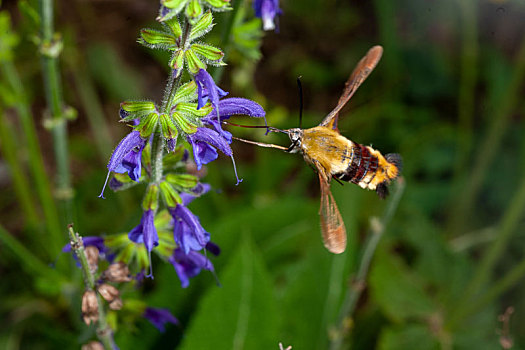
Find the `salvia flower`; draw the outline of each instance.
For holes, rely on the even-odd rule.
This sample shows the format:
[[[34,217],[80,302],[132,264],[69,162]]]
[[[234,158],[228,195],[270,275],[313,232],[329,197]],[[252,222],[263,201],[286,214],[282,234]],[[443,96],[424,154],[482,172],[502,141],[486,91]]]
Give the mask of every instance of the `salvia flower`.
[[[274,30],[276,27],[275,22],[276,16],[281,14],[282,12],[279,6],[279,0],[255,0],[254,3],[255,16],[262,19],[263,23],[263,30]]]
[[[227,98],[219,101],[218,108],[219,120],[215,117],[215,112],[212,112],[200,120],[205,124],[213,127],[228,143],[232,143],[232,134],[229,132],[222,129],[221,122],[227,119],[234,115],[247,115],[251,117],[262,117],[265,121],[265,125],[267,125],[265,115],[266,114],[263,108],[255,102],[244,98]]]
[[[141,160],[142,152],[146,144],[147,140],[141,137],[139,131],[132,131],[118,144],[113,153],[107,166],[108,170],[108,174],[101,193],[98,197],[105,198],[102,196],[111,172],[120,173],[127,173],[132,180],[138,182],[141,174]]]
[[[210,234],[204,230],[198,217],[191,212],[186,206],[178,204],[175,208],[170,208],[169,210],[174,220],[174,228],[173,232],[175,241],[182,250],[187,254],[191,251],[198,251],[204,248],[210,239]]]
[[[182,287],[185,288],[189,286],[189,279],[194,277],[198,275],[202,269],[213,271],[214,269],[212,264],[210,260],[206,257],[200,253],[195,251],[190,251],[187,255],[180,247],[174,250],[173,255],[169,258],[169,262],[173,265],[176,272],[181,282]]]
[[[153,248],[157,246],[159,241],[157,231],[154,224],[154,216],[155,214],[153,210],[149,209],[144,212],[139,225],[132,229],[128,234],[130,240],[136,243],[143,243],[147,249],[149,257],[150,273],[145,277],[152,277],[151,256],[151,252]]]
[[[214,81],[210,74],[204,69],[200,69],[195,76],[195,81],[197,85],[198,91],[198,105],[197,109],[202,108],[209,100],[218,112],[219,108],[219,99],[227,95],[228,93],[217,86]]]
[[[165,332],[165,324],[167,323],[178,324],[179,322],[171,313],[168,309],[163,308],[159,308],[147,307],[143,315],[143,317],[150,321],[161,333]]]

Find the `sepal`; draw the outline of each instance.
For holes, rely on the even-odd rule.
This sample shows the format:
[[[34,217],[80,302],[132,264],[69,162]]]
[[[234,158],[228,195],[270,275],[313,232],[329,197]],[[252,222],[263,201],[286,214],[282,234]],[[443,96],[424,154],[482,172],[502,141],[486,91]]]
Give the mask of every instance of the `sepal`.
[[[220,50],[220,49],[210,45],[204,44],[192,44],[191,47],[194,52],[204,57],[209,60],[214,61],[221,61],[224,56],[224,52]]]
[[[187,102],[193,100],[197,97],[197,86],[194,80],[189,81],[191,82],[186,83],[178,88],[171,103],[176,104],[182,102]]]
[[[172,208],[176,207],[177,204],[181,204],[182,200],[180,196],[173,186],[169,183],[165,181],[164,181],[160,183],[160,190],[167,207]]]
[[[170,9],[173,14],[170,14],[170,17],[175,15],[179,13],[184,7],[188,1],[189,0],[161,0],[161,4],[167,8]]]
[[[198,179],[196,176],[189,174],[175,174],[171,173],[166,176],[166,181],[170,183],[171,184],[184,189],[191,189],[196,187],[198,183]]]
[[[169,66],[173,69],[180,71],[183,68],[185,56],[185,51],[182,49],[178,49],[174,54],[172,57],[169,62]]]
[[[190,0],[190,1],[186,8],[185,12],[186,16],[192,24],[196,23],[201,16],[202,16],[203,10],[202,6],[200,5],[199,0]]]
[[[190,42],[191,42],[209,32],[213,27],[213,17],[211,11],[207,11],[204,15],[202,15],[195,25],[192,28],[189,37]]]
[[[158,207],[158,201],[159,189],[157,185],[155,184],[151,184],[147,187],[146,191],[142,204],[144,211],[151,210],[156,210]]]
[[[218,9],[222,10],[231,9],[227,6],[230,4],[230,0],[205,0],[208,5],[218,10]]]
[[[182,29],[178,20],[177,17],[174,17],[164,22],[171,31],[175,37],[176,38],[180,38],[182,34]]]
[[[180,130],[187,134],[192,134],[196,132],[198,126],[181,114],[177,112],[173,112],[171,116]]]
[[[206,69],[206,65],[200,60],[192,49],[188,49],[186,52],[186,57],[187,61],[188,69],[192,74],[196,74],[198,73],[200,69]]]
[[[159,119],[159,115],[156,113],[150,113],[150,114],[146,116],[141,118],[140,122],[136,127],[135,125],[134,129],[140,132],[140,136],[144,138],[148,138],[155,130],[157,126]]]
[[[166,114],[161,114],[160,116],[160,120],[161,128],[164,138],[172,140],[177,138],[178,134],[177,128],[176,127],[171,117]]]
[[[154,48],[162,48],[167,49],[172,48],[177,46],[177,37],[172,34],[152,29],[142,29],[140,35],[139,43]]]
[[[213,111],[213,106],[209,103],[205,104],[202,108],[198,109],[197,108],[197,103],[184,103],[182,102],[177,104],[175,109],[178,111],[200,117],[202,117],[206,116]]]
[[[122,119],[122,121],[128,121],[147,115],[151,113],[156,112],[156,108],[155,104],[151,101],[125,101],[120,104],[121,109],[128,113],[128,116]]]

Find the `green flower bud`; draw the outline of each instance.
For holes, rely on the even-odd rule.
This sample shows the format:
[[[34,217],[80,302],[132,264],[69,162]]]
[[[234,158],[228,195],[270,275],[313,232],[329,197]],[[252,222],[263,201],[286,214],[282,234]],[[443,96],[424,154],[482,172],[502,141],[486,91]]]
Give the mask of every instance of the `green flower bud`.
[[[189,71],[193,74],[197,74],[200,69],[206,69],[206,65],[200,60],[192,49],[188,49],[186,52],[186,57]]]
[[[150,136],[155,130],[157,126],[159,118],[159,115],[156,113],[150,113],[150,114],[146,116],[141,118],[139,125],[135,126],[134,129],[140,132],[141,137],[146,138]]]
[[[154,47],[163,47],[168,48],[172,47],[177,46],[176,38],[173,34],[169,34],[161,31],[150,29],[141,29],[141,38],[140,42],[145,45],[148,44]]]
[[[178,135],[178,132],[174,123],[172,119],[169,115],[163,113],[160,117],[161,130],[165,139],[176,139]]]
[[[185,51],[182,49],[178,49],[172,57],[169,63],[169,66],[173,69],[179,70],[183,68],[185,56]]]
[[[171,115],[179,129],[183,131],[184,133],[188,134],[192,134],[196,132],[197,130],[197,126],[188,119],[181,114],[177,112],[173,112],[172,115]]]
[[[177,204],[181,204],[182,200],[180,196],[173,186],[168,183],[169,182],[164,181],[160,183],[160,190],[166,204],[166,206],[170,208],[174,208]]]
[[[182,30],[179,22],[176,17],[174,17],[164,22],[171,30],[176,38],[182,37],[181,36],[182,34]]]
[[[186,189],[191,189],[195,187],[198,183],[198,179],[196,176],[188,174],[175,174],[171,173],[166,176],[166,181],[178,187],[180,187]]]
[[[210,6],[215,8],[218,9],[223,9],[221,10],[229,9],[227,6],[229,5],[230,1],[231,0],[205,0]]]
[[[200,109],[197,109],[197,103],[186,103],[182,102],[177,104],[175,110],[178,111],[197,116],[198,117],[203,117],[207,115],[213,111],[213,106],[209,102]]]
[[[164,6],[172,10],[177,13],[180,12],[185,5],[188,1],[189,0],[162,0],[161,3]]]
[[[205,44],[192,44],[191,47],[194,52],[212,61],[218,61],[223,59],[224,53],[219,49],[213,46]]]
[[[191,82],[186,83],[178,88],[175,94],[173,99],[172,104],[176,104],[182,102],[187,102],[195,99],[196,98],[197,88],[196,84],[194,80],[189,81]]]
[[[203,10],[203,9],[198,0],[191,0],[186,8],[186,15],[190,22],[190,23],[194,23],[197,22],[198,18],[202,16]]]
[[[213,17],[211,13],[211,11],[207,11],[194,25],[191,30],[189,38],[190,42],[191,42],[207,33],[212,29],[213,25]]]
[[[159,189],[157,185],[155,184],[151,184],[147,187],[146,192],[142,204],[144,211],[151,210],[156,210],[158,207],[158,201]]]

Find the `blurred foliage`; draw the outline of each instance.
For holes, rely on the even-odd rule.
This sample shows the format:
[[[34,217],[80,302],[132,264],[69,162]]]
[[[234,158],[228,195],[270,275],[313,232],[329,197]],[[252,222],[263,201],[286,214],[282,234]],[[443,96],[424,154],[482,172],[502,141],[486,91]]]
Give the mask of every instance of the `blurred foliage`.
[[[340,126],[343,136],[386,152],[402,153],[406,191],[377,249],[365,287],[353,315],[345,320],[346,349],[497,349],[506,334],[497,318],[511,305],[510,334],[516,348],[525,348],[525,282],[524,232],[525,192],[525,105],[523,100],[525,71],[525,4],[518,0],[451,0],[436,2],[375,0],[371,2],[283,1],[278,33],[265,33],[259,53],[259,33],[248,2],[244,2],[234,23],[234,40],[227,50],[221,86],[233,96],[249,97],[265,105],[269,124],[282,128],[298,126],[296,77],[301,74],[305,91],[304,127],[314,127],[335,104],[348,75],[369,47],[379,43],[386,49],[380,63],[346,108]],[[325,349],[337,337],[339,310],[358,267],[372,216],[382,216],[386,203],[353,185],[331,186],[350,233],[347,253],[335,257],[324,250],[319,235],[317,177],[300,157],[244,144],[233,144],[242,184],[236,187],[229,159],[211,163],[205,180],[216,190],[190,206],[223,251],[214,261],[219,287],[210,273],[202,273],[183,290],[171,265],[154,260],[155,278],[139,290],[127,290],[122,299],[140,299],[153,306],[169,308],[182,323],[161,334],[146,321],[134,319],[124,311],[117,314],[116,340],[122,349],[174,348],[191,349],[277,349],[279,341],[296,349]],[[29,349],[75,348],[92,338],[94,330],[83,325],[80,318],[81,275],[68,255],[52,256],[39,198],[35,192],[21,114],[26,107],[32,114],[46,170],[52,181],[55,168],[50,135],[41,125],[45,105],[36,42],[38,16],[33,1],[3,2],[2,14],[9,13],[14,30],[8,31],[4,14],[1,18],[0,143],[0,271],[4,282],[0,287],[0,349]],[[139,222],[141,186],[122,193],[108,194],[105,202],[96,197],[103,182],[111,149],[127,130],[117,123],[119,104],[123,99],[144,98],[160,100],[167,72],[157,62],[168,57],[151,55],[135,43],[140,28],[154,26],[158,2],[57,2],[56,27],[65,37],[61,65],[65,101],[79,111],[78,119],[69,123],[69,153],[73,180],[75,226],[83,236],[126,232]],[[230,130],[241,137],[287,145],[286,137],[237,128]],[[219,43],[228,22],[227,12],[217,14],[217,27],[209,41]],[[54,246],[68,243],[65,226],[62,240]],[[16,78],[23,86],[23,95],[16,88]],[[241,125],[253,122],[238,118]]]

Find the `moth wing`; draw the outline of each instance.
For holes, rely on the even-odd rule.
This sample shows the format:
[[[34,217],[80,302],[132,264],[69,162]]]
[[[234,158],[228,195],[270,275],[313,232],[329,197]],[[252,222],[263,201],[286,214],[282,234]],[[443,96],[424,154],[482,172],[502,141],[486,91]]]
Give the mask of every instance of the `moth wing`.
[[[321,201],[319,213],[320,215],[321,229],[324,245],[331,253],[338,254],[343,253],[345,250],[347,241],[346,234],[346,229],[342,218],[330,189],[330,185],[327,180],[327,178],[322,170],[318,168],[321,193]]]
[[[340,110],[343,108],[353,95],[358,88],[370,74],[376,66],[382,56],[383,48],[378,45],[371,48],[363,58],[359,62],[345,84],[345,87],[336,107],[327,115],[319,125],[321,126],[325,126],[334,130],[337,130],[337,124]]]

